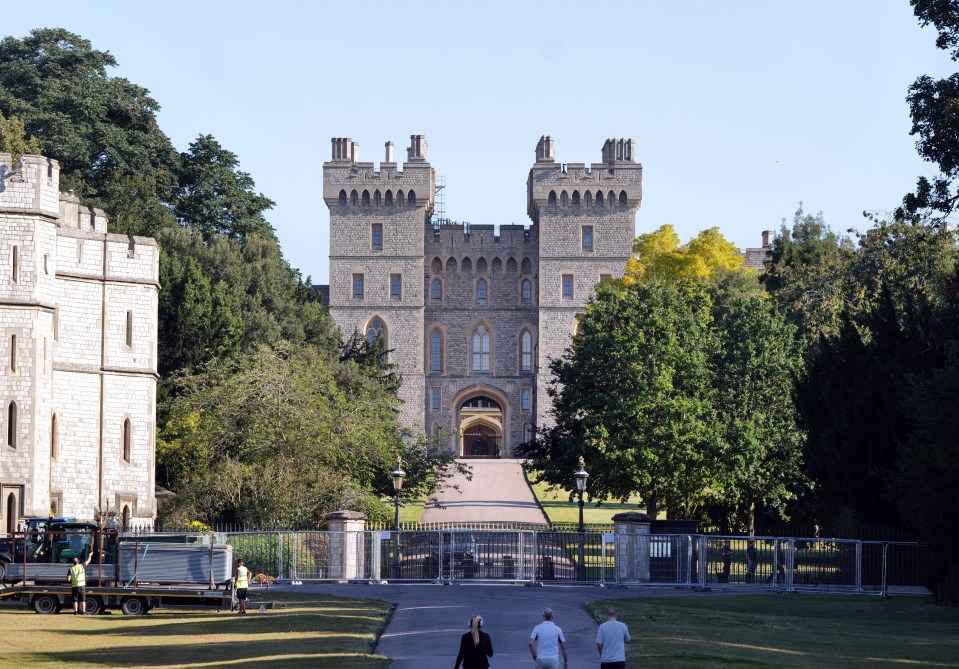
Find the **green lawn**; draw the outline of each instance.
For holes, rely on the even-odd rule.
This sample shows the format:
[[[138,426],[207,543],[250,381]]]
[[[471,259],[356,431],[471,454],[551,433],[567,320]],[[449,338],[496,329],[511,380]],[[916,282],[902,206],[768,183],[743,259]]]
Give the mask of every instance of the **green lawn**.
[[[389,660],[369,654],[388,617],[391,606],[383,602],[337,598],[323,595],[271,594],[264,596],[282,607],[259,614],[257,600],[247,617],[229,613],[155,610],[144,616],[132,617],[119,614],[78,617],[65,611],[57,615],[38,615],[15,603],[0,606],[0,626],[4,631],[4,640],[0,648],[0,666],[30,669],[39,667],[102,668],[112,667],[197,668],[256,667],[260,669],[314,668],[341,669],[385,669]]]
[[[663,598],[646,597],[626,600],[593,603],[587,607],[597,620],[603,620],[606,605],[617,607],[619,619],[627,624],[634,639],[627,652],[627,665],[649,669],[695,669],[710,667],[761,669],[779,667],[785,668],[896,667],[906,666],[959,667],[959,609],[935,605],[930,598],[902,598],[884,599],[869,597],[788,595],[712,595]]]
[[[578,523],[578,501],[569,501],[569,493],[559,490],[548,491],[548,484],[542,483],[532,484],[533,491],[552,523]],[[605,502],[600,506],[587,500],[584,506],[584,523],[610,524],[613,515],[628,511],[645,511],[638,497],[636,495],[625,503],[613,502]]]

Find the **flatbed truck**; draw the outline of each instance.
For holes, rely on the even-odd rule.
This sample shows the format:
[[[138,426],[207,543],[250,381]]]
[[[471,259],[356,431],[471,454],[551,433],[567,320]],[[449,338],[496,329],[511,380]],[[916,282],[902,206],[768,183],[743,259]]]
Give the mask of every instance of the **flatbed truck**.
[[[153,608],[191,607],[224,610],[232,608],[236,601],[232,580],[232,547],[215,541],[208,535],[121,535],[114,529],[104,529],[93,523],[62,521],[49,523],[39,531],[22,533],[22,539],[14,540],[15,554],[7,565],[0,586],[0,601],[18,600],[37,613],[51,614],[72,606],[72,589],[67,581],[67,573],[74,557],[84,561],[90,556],[91,562],[86,568],[86,613],[91,614],[117,609],[128,615],[143,615]]]

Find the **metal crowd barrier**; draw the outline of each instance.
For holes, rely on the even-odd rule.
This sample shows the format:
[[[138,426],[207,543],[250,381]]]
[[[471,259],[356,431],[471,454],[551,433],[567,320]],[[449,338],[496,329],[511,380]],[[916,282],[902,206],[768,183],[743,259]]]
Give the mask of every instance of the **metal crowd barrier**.
[[[249,532],[226,533],[225,539],[252,572],[279,581],[396,582],[479,582],[556,583],[732,589],[770,589],[792,592],[806,591],[843,592],[884,595],[894,592],[920,592],[925,582],[926,553],[922,544],[833,539],[702,535],[616,535],[612,533],[466,529],[462,530],[334,532],[318,531]]]

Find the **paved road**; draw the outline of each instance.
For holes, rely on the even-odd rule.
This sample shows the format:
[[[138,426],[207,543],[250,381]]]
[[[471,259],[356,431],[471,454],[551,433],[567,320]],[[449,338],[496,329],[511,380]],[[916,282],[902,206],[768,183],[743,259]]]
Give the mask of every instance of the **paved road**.
[[[426,508],[420,521],[424,523],[445,522],[477,522],[490,520],[547,524],[546,519],[524,477],[520,460],[465,460],[473,472],[472,480],[457,476],[453,482],[460,486],[460,490],[443,490],[437,499],[444,508]]]
[[[548,606],[555,610],[555,623],[562,628],[569,644],[571,669],[598,667],[598,658],[594,644],[597,625],[584,609],[582,604],[598,599],[661,595],[706,596],[699,593],[669,589],[608,589],[586,586],[456,585],[330,585],[306,585],[299,589],[342,596],[385,600],[397,604],[392,618],[374,652],[393,659],[390,669],[451,669],[454,663],[461,635],[466,632],[470,616],[476,612],[484,617],[484,630],[491,634],[495,655],[491,662],[492,669],[529,669],[534,666],[527,645],[531,629],[540,622],[543,609]],[[634,638],[641,643],[641,633],[633,629]]]

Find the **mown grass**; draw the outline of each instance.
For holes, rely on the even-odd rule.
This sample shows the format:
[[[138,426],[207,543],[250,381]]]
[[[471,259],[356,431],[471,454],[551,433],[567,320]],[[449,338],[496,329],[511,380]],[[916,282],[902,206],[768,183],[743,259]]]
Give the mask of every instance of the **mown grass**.
[[[263,597],[276,602],[280,608],[258,613],[259,600],[252,601],[251,612],[244,617],[226,612],[155,610],[144,616],[132,617],[119,614],[77,617],[65,611],[57,615],[38,615],[18,604],[0,606],[0,627],[4,630],[0,653],[0,666],[27,669],[54,667],[86,668],[133,667],[174,669],[258,667],[264,669],[328,668],[333,669],[384,669],[389,660],[370,654],[376,638],[388,619],[391,606],[382,602],[290,593],[269,593]]]
[[[550,491],[548,485],[544,483],[532,484],[532,490],[552,523],[578,523],[578,502],[569,500],[569,493],[559,490]],[[638,496],[634,496],[624,503],[618,502],[605,502],[600,505],[587,501],[584,505],[584,524],[610,524],[613,516],[619,513],[630,511],[645,511]]]
[[[938,606],[928,598],[904,598],[884,599],[868,597],[787,595],[662,597],[647,597],[625,600],[594,602],[587,607],[598,621],[605,621],[605,606],[613,605],[630,630],[634,642],[627,648],[627,665],[651,669],[688,669],[708,667],[763,669],[781,668],[874,668],[912,666],[935,667],[959,667],[959,609]]]

